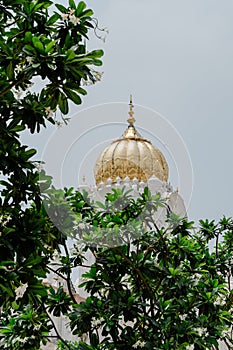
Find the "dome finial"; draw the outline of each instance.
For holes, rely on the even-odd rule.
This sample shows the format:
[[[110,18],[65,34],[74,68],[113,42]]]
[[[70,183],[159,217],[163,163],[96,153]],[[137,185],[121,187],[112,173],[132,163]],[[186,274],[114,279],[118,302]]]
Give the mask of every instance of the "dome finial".
[[[134,106],[132,102],[132,95],[130,95],[130,104],[129,102],[130,109],[128,113],[129,115],[128,120],[127,120],[129,124],[129,126],[133,126],[133,125],[135,121],[133,107],[134,109]]]

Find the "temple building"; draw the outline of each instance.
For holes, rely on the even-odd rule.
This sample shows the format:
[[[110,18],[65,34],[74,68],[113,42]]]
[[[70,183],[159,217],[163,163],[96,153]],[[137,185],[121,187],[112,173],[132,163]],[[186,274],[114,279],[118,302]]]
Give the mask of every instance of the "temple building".
[[[169,168],[166,160],[162,152],[153,145],[151,141],[140,135],[135,126],[135,122],[132,99],[132,95],[130,98],[129,109],[128,125],[122,136],[118,138],[105,148],[97,158],[94,168],[95,185],[93,186],[84,182],[78,188],[80,191],[85,190],[90,193],[93,200],[104,201],[106,193],[110,192],[112,188],[122,188],[131,189],[133,198],[137,198],[147,185],[152,194],[160,193],[167,203],[171,211],[182,217],[186,217],[186,211],[183,199],[179,194],[177,189],[174,191],[169,181]],[[161,214],[158,219],[163,225]]]
[[[84,182],[77,187],[80,192],[84,190],[88,192],[90,197],[94,201],[104,202],[106,194],[110,192],[115,188],[130,190],[132,198],[138,198],[147,185],[152,195],[159,193],[166,203],[166,207],[162,207],[157,210],[155,219],[158,227],[166,226],[167,208],[181,217],[186,217],[186,211],[183,199],[179,194],[177,189],[174,191],[169,181],[169,168],[166,160],[162,152],[153,145],[151,141],[143,137],[137,130],[135,126],[134,109],[131,96],[129,106],[129,110],[128,125],[122,136],[111,142],[101,153],[97,158],[94,168],[95,185],[88,184]],[[73,279],[74,290],[73,291],[74,297],[78,303],[85,300],[88,294],[77,286],[82,282],[82,276],[88,269],[84,267],[79,267],[78,272]],[[67,325],[68,321],[65,317],[53,318],[58,331],[64,339],[73,341],[77,340],[71,333]],[[63,281],[58,278],[54,282],[52,273],[48,278],[48,283],[53,285],[57,289],[61,284],[66,291],[66,288]],[[94,263],[93,256],[87,252],[86,257],[88,266]],[[42,349],[51,350],[56,348],[55,343],[49,343]]]

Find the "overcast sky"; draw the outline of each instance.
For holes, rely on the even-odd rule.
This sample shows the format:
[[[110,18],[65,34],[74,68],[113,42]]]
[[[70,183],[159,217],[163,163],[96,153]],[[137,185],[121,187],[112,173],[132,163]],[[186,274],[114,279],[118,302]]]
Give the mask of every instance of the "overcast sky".
[[[105,51],[104,64],[100,69],[104,74],[101,82],[90,88],[82,106],[73,108],[70,114],[76,114],[82,109],[111,102],[114,110],[115,102],[128,103],[129,95],[133,94],[136,117],[139,126],[145,126],[145,134],[149,130],[160,139],[163,134],[160,130],[151,130],[156,127],[154,122],[149,126],[148,122],[143,122],[143,107],[157,111],[172,124],[186,146],[190,155],[194,175],[192,196],[188,210],[190,219],[207,218],[219,218],[223,215],[232,216],[232,188],[233,168],[232,159],[233,147],[232,122],[233,100],[233,0],[116,0],[88,0],[88,7],[93,9],[101,27],[108,27],[109,33],[104,43],[91,37],[89,48],[101,48]],[[106,129],[102,134],[102,139],[97,139],[98,143],[120,136],[125,127],[122,123],[128,118],[120,108],[117,116],[108,108],[109,122],[119,122],[115,129],[116,135]],[[184,167],[189,171],[180,179],[190,187],[192,182],[188,161],[188,156],[184,153]],[[96,121],[102,122],[100,115],[101,111],[97,109]],[[175,183],[174,186],[178,186],[185,189],[185,184]],[[176,156],[176,149],[167,151]],[[158,122],[158,129],[160,126],[159,116],[153,120]],[[93,136],[89,146],[93,148]],[[161,140],[161,142],[167,144],[169,140]],[[183,169],[178,159],[179,168]]]

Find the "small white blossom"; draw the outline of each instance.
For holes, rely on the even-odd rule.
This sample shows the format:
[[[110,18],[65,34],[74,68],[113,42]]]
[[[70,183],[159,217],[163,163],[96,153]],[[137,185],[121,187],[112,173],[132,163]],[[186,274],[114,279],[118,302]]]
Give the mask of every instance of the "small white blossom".
[[[18,98],[20,98],[22,96],[23,92],[24,91],[20,88],[15,91],[15,92]]]
[[[96,81],[101,81],[102,77],[104,73],[105,72],[95,72],[94,76]]]
[[[104,318],[103,317],[99,319],[94,318],[92,319],[91,324],[93,328],[96,327],[100,326],[104,321]]]
[[[146,343],[145,341],[141,341],[139,340],[131,347],[135,348],[144,347]]]
[[[180,315],[179,314],[180,320],[184,321],[187,317],[189,315],[186,314],[182,314],[184,315]]]
[[[69,17],[69,21],[74,24],[78,24],[80,21],[81,20],[77,17],[73,15]]]
[[[200,337],[204,335],[207,331],[207,329],[206,328],[202,328],[200,327],[196,329],[196,331]]]
[[[74,14],[75,10],[74,9],[70,9],[68,13],[69,16],[72,16]]]
[[[49,107],[45,107],[46,117],[49,118],[53,115],[53,113],[52,109],[48,106]]]
[[[78,224],[78,228],[82,230],[83,230],[87,227],[86,226],[85,224],[81,222],[81,223]]]
[[[222,337],[229,336],[230,334],[229,330],[227,331],[228,330],[224,330],[222,333]]]
[[[54,252],[52,258],[54,260],[59,260],[60,258],[60,252],[58,250],[54,250]]]
[[[28,287],[28,283],[24,283],[26,284],[23,284],[16,289],[15,292],[16,296],[16,300],[23,297],[24,294]]]
[[[15,70],[17,73],[21,72],[23,68],[22,67],[21,65],[16,65]]]
[[[88,86],[93,85],[93,82],[88,80],[84,80],[82,77],[81,82],[82,86]]]
[[[193,345],[188,345],[186,348],[186,350],[194,350],[194,345],[192,344]]]
[[[27,56],[26,59],[26,61],[30,64],[34,63],[33,62],[33,58],[31,56]]]
[[[62,14],[61,15],[62,19],[64,20],[68,20],[69,14],[64,13]]]
[[[56,124],[58,128],[61,128],[62,126],[62,122],[58,121],[56,121]]]
[[[11,217],[10,216],[4,217],[2,214],[0,217],[0,222],[2,226],[6,226],[6,224],[10,221]]]
[[[25,344],[27,343],[29,338],[27,337],[23,338],[18,338],[18,342]]]
[[[35,168],[36,166],[36,168],[39,172],[43,170],[44,168],[43,164],[41,163],[37,163],[39,164],[36,164]],[[49,246],[46,247],[49,248]]]
[[[40,330],[41,326],[41,324],[37,324],[36,326],[35,324],[34,330],[36,331]]]

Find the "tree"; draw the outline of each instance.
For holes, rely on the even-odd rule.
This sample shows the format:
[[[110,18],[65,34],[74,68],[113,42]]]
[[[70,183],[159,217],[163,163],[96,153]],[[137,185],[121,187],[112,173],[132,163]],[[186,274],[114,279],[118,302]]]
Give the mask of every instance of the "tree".
[[[36,151],[21,143],[20,134],[24,129],[32,133],[37,132],[49,122],[56,124],[66,121],[65,116],[69,110],[69,102],[81,104],[81,96],[86,94],[83,84],[91,82],[95,83],[99,78],[99,74],[93,68],[102,64],[100,59],[103,54],[102,50],[87,51],[86,42],[89,30],[96,30],[96,24],[92,10],[87,9],[83,0],[76,5],[74,1],[70,0],[67,8],[57,3],[55,12],[51,14],[52,1],[5,0],[0,2],[0,119],[0,160],[1,186],[0,205],[0,296],[2,333],[8,336],[1,339],[1,348],[10,349],[38,349],[42,340],[46,341],[48,333],[53,326],[44,304],[48,296],[48,289],[41,283],[47,272],[47,267],[53,252],[65,239],[49,218],[42,204],[37,164],[31,160]],[[40,79],[40,92],[34,92],[32,84]],[[62,119],[58,118],[60,109]]]
[[[69,270],[83,265],[83,255],[80,250],[90,249],[95,258],[95,262],[84,276],[84,280],[81,286],[90,294],[85,302],[73,305],[67,314],[73,334],[79,335],[88,334],[91,343],[79,342],[70,345],[72,349],[167,349],[219,349],[219,341],[228,349],[232,349],[232,309],[233,295],[231,282],[233,269],[232,256],[233,220],[224,217],[218,222],[200,220],[200,229],[194,229],[193,223],[178,217],[172,213],[168,213],[166,227],[158,228],[155,220],[157,208],[165,205],[159,195],[152,196],[147,188],[137,200],[132,199],[129,194],[116,190],[106,195],[106,203],[91,207],[88,199],[71,189],[66,192],[68,200],[80,223],[73,231],[78,243],[71,254],[61,254],[60,260],[63,267],[65,259]],[[65,349],[64,345],[60,344],[60,349]]]
[[[218,224],[213,221],[200,221],[200,229],[193,229],[193,223],[177,217],[168,211],[167,221],[165,227],[158,227],[155,218],[158,207],[167,205],[158,194],[152,196],[147,188],[136,201],[126,192],[115,189],[106,196],[105,203],[92,203],[87,193],[80,193],[72,189],[55,189],[50,178],[43,171],[39,172],[32,158],[36,151],[22,144],[20,140],[20,133],[27,128],[32,133],[37,132],[49,122],[56,124],[60,122],[57,116],[60,109],[62,121],[68,112],[69,102],[81,103],[80,94],[86,94],[81,83],[99,79],[92,67],[101,64],[102,51],[87,52],[85,38],[95,24],[92,11],[82,2],[76,4],[70,0],[68,9],[58,3],[54,14],[50,14],[52,1],[26,1],[8,0],[0,2],[0,60],[0,117],[1,190],[0,227],[0,303],[1,307],[0,330],[0,344],[2,349],[14,350],[23,349],[37,350],[50,339],[53,329],[58,340],[58,348],[87,350],[102,349],[218,349],[218,342],[222,340],[229,350],[233,345],[231,334],[232,316],[232,292],[231,288],[233,240],[233,221],[224,217]],[[85,275],[82,286],[90,295],[85,301],[78,303],[72,288],[71,272],[85,265],[85,251],[93,253],[95,262]],[[88,334],[90,342],[78,339],[76,343],[69,342],[58,332],[53,317],[67,316],[72,333],[78,337]],[[64,285],[56,288],[43,282],[46,274],[51,271],[64,281]],[[33,92],[31,85],[35,77],[41,78],[44,83],[39,93]],[[215,240],[215,248],[209,248],[209,240]],[[68,235],[73,239],[73,246],[68,245]],[[56,254],[56,266],[51,265]]]

